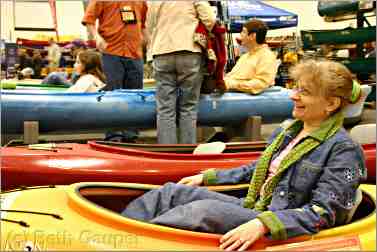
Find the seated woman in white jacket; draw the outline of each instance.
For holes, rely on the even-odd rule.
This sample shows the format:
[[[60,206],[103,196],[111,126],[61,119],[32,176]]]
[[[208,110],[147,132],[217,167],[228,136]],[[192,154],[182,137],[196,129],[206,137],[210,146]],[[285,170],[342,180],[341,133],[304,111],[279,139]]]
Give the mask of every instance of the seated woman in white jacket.
[[[76,72],[81,77],[65,92],[96,92],[100,90],[106,86],[105,81],[105,76],[103,70],[101,58],[100,54],[96,52],[92,51],[82,51],[77,56],[76,62],[74,66]]]

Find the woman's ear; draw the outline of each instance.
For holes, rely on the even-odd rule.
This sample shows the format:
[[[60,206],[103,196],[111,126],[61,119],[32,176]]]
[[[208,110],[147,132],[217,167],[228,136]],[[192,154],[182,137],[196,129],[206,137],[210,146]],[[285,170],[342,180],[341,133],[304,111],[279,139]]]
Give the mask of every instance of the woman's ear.
[[[334,111],[338,110],[341,105],[341,101],[340,97],[329,97],[327,100],[327,104],[326,111],[328,114],[332,114]]]

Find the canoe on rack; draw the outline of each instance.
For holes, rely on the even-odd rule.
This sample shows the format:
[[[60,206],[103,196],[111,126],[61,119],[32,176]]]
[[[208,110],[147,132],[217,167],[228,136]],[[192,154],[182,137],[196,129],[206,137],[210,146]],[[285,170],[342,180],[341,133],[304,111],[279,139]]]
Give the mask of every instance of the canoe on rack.
[[[373,12],[376,7],[376,0],[368,0],[364,1],[356,0],[343,0],[339,1],[319,0],[318,3],[318,12],[320,16],[324,17],[325,21],[331,22],[334,21],[338,21],[357,18],[355,17],[358,12],[362,13]]]
[[[342,63],[349,68],[350,71],[356,74],[369,74],[376,73],[376,59],[375,57],[373,58],[368,58],[344,59],[339,59],[341,63]]]
[[[143,128],[155,128],[156,111],[155,90],[119,90],[91,93],[75,93],[40,91],[36,90],[14,91],[2,90],[1,95],[1,134],[23,134],[25,121],[35,121],[39,123],[39,132],[71,132],[69,133],[88,131],[105,131],[118,129],[122,130],[128,127]],[[258,95],[253,95],[245,93],[229,92],[222,94],[215,93],[206,95],[202,94],[199,101],[198,126],[239,126],[253,116],[260,116],[263,123],[279,123],[292,116],[293,103],[290,98],[291,90],[276,86],[270,88]],[[360,120],[365,100],[372,88],[363,84],[362,89],[362,99],[345,109],[345,123]]]
[[[3,147],[1,154],[1,182],[2,190],[6,190],[21,186],[33,186],[51,184],[69,184],[82,181],[96,181],[129,182],[159,184],[171,181],[176,182],[183,177],[190,176],[210,168],[231,168],[252,162],[260,156],[261,152],[252,148],[248,149],[241,149],[236,152],[232,149],[225,149],[224,153],[216,154],[189,154],[166,152],[151,152],[135,149],[125,148],[120,145],[110,145],[102,143],[90,142],[86,144],[69,143],[57,144],[57,148],[45,150],[30,149],[26,146],[10,147]],[[376,148],[375,144],[362,144],[368,171],[368,183],[375,183],[376,175]]]
[[[39,79],[27,79],[21,80],[7,79],[9,80],[5,80],[1,81],[1,86],[0,84],[1,89],[8,90],[19,90],[25,92],[25,90],[44,90],[53,92],[60,91],[66,91],[70,86],[71,85],[63,84],[42,84],[43,80]],[[144,84],[143,82],[144,89],[150,89],[155,87],[155,80],[153,79],[144,79]]]
[[[120,90],[92,93],[64,93],[60,92],[50,93],[23,91],[12,91],[2,90],[1,96],[2,100],[1,114],[3,134],[22,134],[25,121],[39,121],[39,132],[61,131],[70,132],[90,130],[105,131],[111,129],[123,129],[128,127],[145,128],[155,128],[156,109],[155,90]],[[258,95],[231,92],[222,94],[216,94],[202,95],[199,103],[198,122],[199,126],[215,126],[238,125],[252,116],[261,116],[264,123],[280,122],[290,117],[293,106],[293,102],[289,98],[291,91],[280,87],[273,87]]]
[[[370,26],[372,27],[355,28],[351,28],[328,30],[301,30],[301,36],[303,43],[303,49],[310,49],[319,45],[324,44],[334,45],[341,44],[353,44],[362,42],[362,43],[366,42],[375,41],[376,37],[376,26]]]
[[[92,250],[109,250],[178,251],[213,251],[218,250],[220,234],[196,232],[142,222],[123,217],[120,213],[130,201],[152,189],[158,188],[158,186],[142,184],[92,182],[94,183],[80,183],[64,186],[33,188],[25,188],[11,192],[1,194],[2,201],[1,224],[1,251],[24,251],[39,250],[43,251],[62,250],[67,251]],[[324,230],[314,235],[301,236],[282,241],[273,241],[264,237],[254,243],[250,250],[307,251],[333,250],[348,251],[354,250],[361,251],[376,251],[376,185],[361,185],[362,200],[349,224]],[[213,186],[208,189],[242,198],[246,194],[248,185]]]
[[[36,84],[32,83],[28,84],[20,83],[11,83],[7,82],[9,83],[1,83],[1,88],[4,90],[22,91],[25,92],[25,91],[32,92],[44,91],[53,92],[62,92],[67,91],[68,87],[61,85],[41,84]]]

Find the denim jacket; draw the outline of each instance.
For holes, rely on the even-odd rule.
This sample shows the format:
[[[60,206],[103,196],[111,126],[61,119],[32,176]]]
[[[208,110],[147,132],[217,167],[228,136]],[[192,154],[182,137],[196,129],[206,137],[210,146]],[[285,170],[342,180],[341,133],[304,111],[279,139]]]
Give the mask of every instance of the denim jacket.
[[[355,194],[361,179],[366,178],[365,161],[361,147],[351,139],[345,129],[341,128],[340,130],[287,169],[274,191],[267,211],[261,213],[258,217],[269,229],[273,239],[286,239],[293,236],[316,233],[323,229],[345,224],[348,214],[354,205]],[[257,161],[234,169],[216,170],[210,170],[204,174],[204,183],[208,185],[250,183]],[[286,130],[282,146],[273,156],[272,160],[296,137]],[[272,135],[268,142],[270,143],[284,128],[280,126]]]

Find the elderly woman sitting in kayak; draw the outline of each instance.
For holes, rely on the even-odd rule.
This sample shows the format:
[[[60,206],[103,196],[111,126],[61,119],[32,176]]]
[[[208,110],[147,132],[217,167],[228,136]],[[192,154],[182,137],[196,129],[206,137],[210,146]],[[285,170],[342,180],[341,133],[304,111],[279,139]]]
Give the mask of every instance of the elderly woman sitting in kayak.
[[[342,110],[347,104],[356,102],[360,94],[360,86],[353,78],[349,70],[342,64],[330,61],[315,61],[311,60],[298,64],[291,70],[291,74],[297,85],[291,96],[294,103],[293,115],[296,120],[286,123],[273,134],[266,149],[256,162],[233,169],[221,170],[210,169],[202,174],[184,178],[176,184],[168,183],[159,189],[151,191],[136,199],[129,204],[122,214],[130,218],[157,224],[198,231],[224,234],[220,240],[220,249],[243,251],[264,235],[273,239],[283,240],[295,236],[316,233],[323,229],[345,224],[355,204],[356,192],[361,179],[367,177],[362,149],[350,137],[343,127],[343,117]],[[216,185],[246,183],[250,182],[249,190],[243,199],[209,191],[198,185]]]

